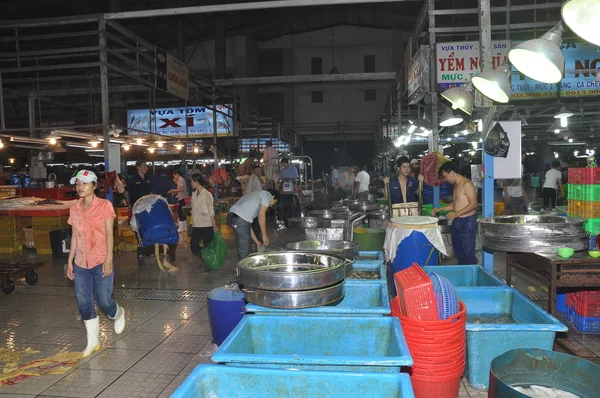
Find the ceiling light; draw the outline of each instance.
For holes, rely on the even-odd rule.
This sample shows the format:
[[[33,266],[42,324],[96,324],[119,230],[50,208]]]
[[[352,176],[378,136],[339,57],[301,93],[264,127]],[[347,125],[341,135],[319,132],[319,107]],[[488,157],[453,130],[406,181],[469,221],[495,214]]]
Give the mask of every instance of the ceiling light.
[[[193,146],[193,151],[196,155],[197,154],[200,152],[200,149],[197,144]]]
[[[471,115],[473,110],[474,97],[473,96],[473,87],[471,83],[467,83],[463,85],[458,87],[454,87],[444,91],[440,95],[448,101],[449,101],[453,109],[459,109],[469,115]]]
[[[472,78],[472,83],[479,92],[493,101],[501,103],[507,103],[509,100],[511,91],[510,72],[510,68],[506,63],[493,70],[480,73]]]
[[[15,163],[15,159],[11,157],[10,159],[9,157],[9,162],[10,164],[14,164]]]
[[[600,19],[600,1],[596,0],[568,0],[563,4],[561,12],[563,20],[570,29],[581,38],[595,45],[600,45],[600,36],[598,33],[598,22]]]
[[[439,125],[443,127],[447,127],[454,126],[463,122],[463,117],[458,114],[454,112],[450,108],[446,108],[440,119]]]
[[[0,149],[5,147],[4,146],[4,145],[1,139],[0,140]]]
[[[561,50],[563,27],[561,22],[539,38],[527,41],[510,50],[508,56],[511,63],[518,71],[531,78],[538,81],[549,84],[558,83],[563,77],[565,65],[564,58]]]
[[[175,148],[177,151],[181,150],[184,146],[180,141],[178,141],[173,144]]]
[[[62,138],[56,131],[51,131],[50,134],[44,139],[51,145],[56,145],[58,141],[58,140]]]
[[[568,139],[569,143],[573,143],[573,139],[571,138]]]
[[[162,146],[167,142],[164,139],[160,138],[159,138],[155,140],[155,144],[160,148],[164,147]]]
[[[155,147],[151,145],[151,147],[150,145],[147,149],[148,152],[152,154],[155,153],[156,148]]]
[[[555,152],[554,155],[555,158],[558,158],[559,157],[558,153]]]
[[[123,150],[128,151],[130,150],[131,146],[131,145],[129,141],[130,140],[126,140],[122,145]]]
[[[408,134],[412,134],[417,128],[417,126],[413,124],[411,124],[408,129]]]
[[[98,138],[97,136],[93,136],[88,142],[92,147],[92,148],[96,148],[101,142]]]
[[[136,138],[136,141],[137,145],[141,145],[144,141],[144,138]]]
[[[572,111],[567,110],[563,105],[560,110],[554,115],[554,118],[558,119],[563,118],[568,118],[574,115]]]

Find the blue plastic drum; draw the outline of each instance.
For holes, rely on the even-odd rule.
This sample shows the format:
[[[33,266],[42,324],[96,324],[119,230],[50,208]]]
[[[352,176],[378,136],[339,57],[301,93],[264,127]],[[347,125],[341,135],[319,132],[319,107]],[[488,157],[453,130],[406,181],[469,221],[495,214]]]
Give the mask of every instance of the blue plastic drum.
[[[208,294],[207,298],[208,304],[208,309],[213,341],[216,345],[221,345],[241,320],[245,313],[245,303],[243,293],[239,290],[232,290],[225,287],[221,287],[211,290]]]
[[[179,239],[179,235],[170,209],[168,205],[164,200],[158,199],[150,210],[135,214],[140,238],[141,237],[143,246],[154,246],[154,244],[177,244]]]
[[[393,275],[397,272],[405,269],[409,267],[415,262],[421,266],[432,265],[438,265],[438,251],[429,241],[424,234],[418,231],[413,231],[410,235],[399,243],[395,257],[391,265],[389,278],[392,295],[396,295],[395,285],[393,279]]]

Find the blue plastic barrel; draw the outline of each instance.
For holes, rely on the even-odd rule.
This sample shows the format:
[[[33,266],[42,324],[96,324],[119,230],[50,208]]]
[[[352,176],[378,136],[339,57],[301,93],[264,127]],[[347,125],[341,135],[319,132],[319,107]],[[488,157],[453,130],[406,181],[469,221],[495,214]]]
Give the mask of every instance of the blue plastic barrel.
[[[232,290],[225,287],[220,287],[210,291],[207,296],[209,316],[213,340],[214,344],[221,345],[237,325],[245,314],[245,303],[243,293],[239,290]]]
[[[397,272],[405,269],[409,267],[415,262],[421,266],[432,265],[438,265],[438,251],[429,241],[424,234],[418,231],[413,231],[410,235],[399,243],[395,257],[390,268],[390,275],[388,275],[392,296],[396,295],[395,285],[393,281],[393,275]]]
[[[162,244],[177,244],[179,239],[179,235],[170,209],[168,205],[165,201],[158,199],[150,210],[135,214],[138,226],[138,231],[141,238],[143,246],[152,246],[157,243]]]

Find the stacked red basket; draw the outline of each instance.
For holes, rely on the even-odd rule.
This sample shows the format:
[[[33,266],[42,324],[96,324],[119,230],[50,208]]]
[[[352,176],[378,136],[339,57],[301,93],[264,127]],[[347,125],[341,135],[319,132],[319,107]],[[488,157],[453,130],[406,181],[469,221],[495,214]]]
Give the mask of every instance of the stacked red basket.
[[[423,283],[423,274],[428,280],[429,278],[417,264],[396,274],[395,278],[399,295],[393,300],[391,308],[393,316],[397,316],[400,320],[405,337],[414,362],[413,366],[409,371],[416,398],[457,398],[466,360],[466,308],[461,301],[459,305],[460,309],[458,313],[444,320],[431,320],[431,307],[417,304],[417,300],[411,296],[411,292],[417,292],[422,299],[427,296],[427,285]],[[415,313],[415,305],[425,314],[421,317]],[[417,289],[411,288],[411,284],[418,285]],[[433,312],[437,314],[434,301]],[[406,275],[412,275],[417,276],[412,279]],[[405,275],[396,276],[404,271]]]

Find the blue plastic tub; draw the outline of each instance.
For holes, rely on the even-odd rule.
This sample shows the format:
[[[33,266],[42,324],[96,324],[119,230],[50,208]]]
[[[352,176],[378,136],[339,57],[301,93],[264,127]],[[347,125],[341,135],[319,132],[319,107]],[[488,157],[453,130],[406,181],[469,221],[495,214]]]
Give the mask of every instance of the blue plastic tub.
[[[350,279],[345,281],[344,288],[344,299],[337,304],[312,308],[298,309],[276,309],[264,307],[252,304],[246,305],[246,312],[253,313],[260,315],[311,315],[316,316],[320,315],[324,316],[329,315],[361,316],[368,315],[390,315],[391,311],[387,286],[376,281],[369,283],[366,282],[362,283]]]
[[[362,373],[317,371],[308,371],[250,368],[216,365],[198,365],[170,398],[204,397],[269,398],[358,398],[369,397],[414,398],[409,376],[405,374]]]
[[[455,288],[472,287],[506,287],[503,281],[486,271],[479,265],[464,265],[460,266],[426,266],[422,268],[428,273],[434,272],[449,279]]]
[[[244,296],[241,291],[228,289],[221,287],[212,290],[207,294],[208,309],[211,329],[214,343],[220,345],[229,335],[241,320],[245,313],[244,309],[245,305]]]
[[[479,389],[488,389],[489,375],[491,361],[496,357],[510,350],[521,348],[534,348],[552,350],[556,332],[563,332],[569,330],[566,326],[513,288],[499,288],[495,289],[477,288],[461,289],[457,291],[459,298],[467,307],[467,361],[465,371],[465,375],[473,387]]]
[[[359,372],[400,373],[400,366],[409,366],[413,364],[398,318],[381,316],[359,317],[333,316],[329,317],[301,316],[264,316],[246,315],[226,340],[212,357],[213,362],[250,367]]]
[[[139,235],[141,237],[143,246],[152,246],[157,243],[162,244],[177,244],[179,239],[179,235],[170,209],[168,205],[165,201],[158,199],[154,204],[150,210],[135,214],[137,222]]]
[[[359,256],[355,259],[355,263],[363,264],[367,265],[370,264],[377,265],[381,265],[385,260],[383,251],[359,251]]]
[[[410,267],[415,262],[421,266],[434,265],[438,265],[438,250],[432,245],[424,234],[418,231],[413,231],[410,235],[399,243],[394,260],[391,265],[388,277],[389,285],[392,292],[392,296],[396,296],[396,291],[393,277],[395,273]]]

